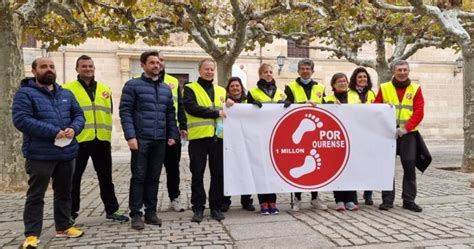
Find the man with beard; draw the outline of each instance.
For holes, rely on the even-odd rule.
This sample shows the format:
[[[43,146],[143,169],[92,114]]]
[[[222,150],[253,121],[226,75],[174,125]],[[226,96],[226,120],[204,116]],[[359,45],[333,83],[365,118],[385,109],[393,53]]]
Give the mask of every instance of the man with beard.
[[[76,138],[79,144],[79,150],[78,155],[75,161],[75,169],[73,177],[72,190],[72,208],[71,217],[73,221],[77,218],[80,207],[80,196],[81,180],[90,156],[95,170],[96,171],[100,189],[100,196],[105,208],[106,219],[121,222],[128,222],[129,218],[118,211],[119,207],[118,201],[115,194],[115,189],[112,180],[112,157],[111,153],[112,123],[112,94],[111,89],[104,84],[95,80],[95,67],[92,58],[86,55],[81,55],[76,62],[77,80],[67,83],[63,87],[72,91],[82,109],[83,109],[86,122],[83,131]]]
[[[180,183],[180,169],[181,145],[181,139],[178,139],[174,145],[168,146],[167,144],[164,161],[164,166],[166,170],[168,195],[170,200],[169,209],[178,212],[183,212],[185,209],[181,203],[180,198],[180,191],[179,187]],[[187,122],[183,104],[181,91],[178,80],[165,72],[165,60],[164,56],[161,52],[159,55],[159,59],[162,66],[162,72],[164,75],[164,81],[171,89],[173,96],[173,100],[180,136],[180,137],[187,140],[187,128],[186,124]]]
[[[403,179],[402,190],[403,208],[415,212],[422,212],[422,208],[415,203],[417,191],[416,180],[416,165],[417,141],[416,136],[419,136],[417,129],[423,118],[424,114],[424,100],[420,85],[411,82],[409,75],[410,70],[409,65],[405,60],[399,60],[392,63],[392,69],[393,77],[391,81],[381,84],[374,103],[385,103],[392,104],[396,110],[396,120],[397,128],[395,136],[397,139],[397,155],[399,155],[403,169]],[[382,203],[378,209],[387,211],[392,208],[395,196],[395,188],[391,191],[382,191]]]
[[[54,64],[50,58],[38,58],[32,62],[32,72],[35,78],[26,78],[21,81],[21,87],[14,96],[12,110],[12,117],[15,127],[23,133],[23,142],[22,151],[26,161],[26,171],[29,176],[27,195],[23,217],[25,228],[24,234],[26,238],[21,247],[26,248],[37,248],[42,228],[44,201],[44,196],[51,178],[54,192],[54,216],[56,232],[56,237],[70,238],[71,237],[81,237],[84,233],[70,224],[71,204],[71,185],[74,168],[74,159],[77,155],[78,147],[75,135],[80,133],[84,126],[84,120],[83,112],[72,93],[55,83],[56,75]]]
[[[170,87],[163,82],[162,66],[159,60],[159,51],[148,51],[141,54],[140,59],[143,72],[140,78],[134,78],[126,82],[123,89],[119,108],[121,121],[124,134],[131,152],[131,179],[130,184],[129,205],[132,229],[140,230],[144,229],[144,223],[161,226],[162,222],[157,216],[157,199],[159,180],[165,153],[166,145],[174,145],[178,135],[172,93]],[[143,222],[141,209],[145,205],[145,213]]]

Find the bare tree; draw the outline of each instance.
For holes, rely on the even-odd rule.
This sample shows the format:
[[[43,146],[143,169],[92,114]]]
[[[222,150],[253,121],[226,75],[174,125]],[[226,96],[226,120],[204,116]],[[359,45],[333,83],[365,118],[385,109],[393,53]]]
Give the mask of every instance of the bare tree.
[[[297,46],[316,50],[332,52],[332,57],[343,58],[357,65],[373,68],[378,74],[379,83],[389,81],[392,74],[390,70],[392,63],[399,59],[407,59],[421,49],[432,46],[443,48],[453,45],[449,36],[443,36],[443,32],[434,19],[417,15],[411,13],[397,14],[375,8],[370,4],[363,1],[352,1],[352,5],[344,4],[336,4],[331,0],[314,0],[307,4],[308,8],[294,11],[280,21],[271,20],[278,25],[273,25],[274,29],[263,31],[278,37],[296,41]],[[360,54],[363,45],[369,43],[375,45],[375,55],[372,59]],[[393,52],[387,57],[388,46],[393,46]],[[287,21],[289,20],[299,20],[295,22]],[[311,45],[316,41],[318,45]]]
[[[389,4],[382,1],[375,0],[371,0],[377,7],[395,12],[414,13],[421,15],[429,16],[435,19],[441,26],[444,31],[455,40],[456,44],[460,48],[464,64],[463,82],[464,94],[463,98],[464,108],[464,118],[463,122],[464,136],[464,150],[462,166],[462,170],[466,172],[474,172],[474,44],[472,36],[474,35],[474,13],[472,9],[465,11],[460,8],[460,4],[453,4],[453,6],[441,6],[427,5],[421,0],[407,0],[412,6],[401,6]]]

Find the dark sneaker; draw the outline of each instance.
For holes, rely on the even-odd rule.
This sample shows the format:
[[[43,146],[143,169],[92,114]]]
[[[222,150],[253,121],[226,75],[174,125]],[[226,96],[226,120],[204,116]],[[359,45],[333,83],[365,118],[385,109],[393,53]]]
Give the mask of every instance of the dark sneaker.
[[[193,217],[192,216],[191,222],[195,222],[200,223],[203,219],[203,210],[197,210],[196,212],[195,210]]]
[[[269,212],[271,214],[275,215],[279,214],[279,209],[277,208],[275,203],[270,203]]]
[[[383,203],[379,205],[379,210],[381,210],[388,211],[388,210],[393,208],[393,204]]]
[[[267,203],[261,203],[260,206],[260,211],[262,215],[269,215],[270,213],[269,204]]]
[[[422,208],[416,204],[415,203],[412,203],[408,204],[403,204],[403,208],[414,212],[422,212]]]
[[[131,226],[132,229],[139,230],[143,230],[145,226],[141,216],[140,215],[136,215],[132,217]]]
[[[220,221],[224,219],[225,219],[225,217],[223,213],[219,210],[211,210],[211,218],[213,218],[215,220]]]
[[[371,196],[367,196],[365,199],[365,205],[366,205],[370,206],[374,204]]]
[[[156,213],[152,213],[154,214],[145,214],[145,219],[144,219],[146,224],[155,225],[161,226],[162,225],[162,221],[161,219],[157,217]]]
[[[230,204],[222,204],[220,211],[225,212],[227,212],[230,208]]]
[[[242,208],[245,210],[250,211],[254,211],[256,210],[254,206],[253,207],[252,203],[242,203]]]
[[[106,219],[113,221],[119,222],[121,223],[130,221],[129,220],[129,218],[122,213],[118,211],[117,211],[114,213],[109,215],[109,214],[106,215]]]

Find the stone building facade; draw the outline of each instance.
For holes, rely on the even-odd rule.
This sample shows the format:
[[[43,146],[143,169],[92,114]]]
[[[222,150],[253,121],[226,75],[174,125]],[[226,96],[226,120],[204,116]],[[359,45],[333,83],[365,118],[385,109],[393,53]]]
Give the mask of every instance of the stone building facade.
[[[65,46],[56,51],[49,54],[54,60],[57,70],[57,81],[61,83],[73,80],[78,76],[75,70],[75,61],[81,54],[87,54],[93,58],[96,68],[96,79],[110,86],[113,92],[114,110],[113,140],[114,150],[126,149],[127,145],[124,140],[118,113],[118,109],[122,87],[125,82],[132,77],[141,73],[139,57],[144,50],[155,49],[162,51],[166,59],[166,71],[176,76],[182,81],[193,81],[197,79],[198,60],[210,57],[194,43],[188,43],[184,37],[177,36],[173,40],[173,46],[161,46],[151,47],[139,42],[132,44],[116,43],[101,39],[90,39],[85,43],[79,46]],[[463,135],[462,125],[463,105],[462,71],[454,75],[455,66],[454,62],[460,56],[452,50],[428,48],[420,51],[409,59],[411,69],[410,78],[421,84],[425,101],[425,117],[420,129],[421,133],[428,139],[442,140],[447,139],[462,139]],[[248,88],[254,87],[258,79],[258,68],[261,63],[268,63],[274,65],[274,75],[278,86],[282,88],[297,77],[297,64],[299,55],[290,50],[286,40],[276,40],[273,44],[242,53],[236,63],[247,75]],[[326,85],[326,94],[332,94],[329,82],[333,74],[337,72],[344,72],[349,78],[356,65],[343,60],[335,59],[328,59],[328,53],[310,50],[306,52],[315,63],[315,71],[313,78],[317,81]],[[25,62],[25,72],[30,75],[30,65],[33,59],[42,54],[39,48],[24,48]],[[373,47],[367,44],[361,55],[367,58],[373,58],[375,54]],[[276,57],[280,55],[287,57],[279,75]],[[368,69],[376,86],[377,76],[374,70]],[[372,90],[377,91],[377,86]]]

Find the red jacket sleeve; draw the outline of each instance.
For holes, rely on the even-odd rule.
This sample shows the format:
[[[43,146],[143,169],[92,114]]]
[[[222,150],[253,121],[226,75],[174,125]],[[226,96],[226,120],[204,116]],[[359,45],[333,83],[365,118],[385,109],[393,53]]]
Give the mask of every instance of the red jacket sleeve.
[[[424,100],[422,92],[421,87],[419,87],[416,94],[415,94],[413,102],[413,112],[411,117],[407,122],[404,127],[409,131],[410,131],[417,127],[421,122],[424,116]]]
[[[383,99],[382,92],[381,88],[379,88],[375,99],[373,103],[383,103]]]

